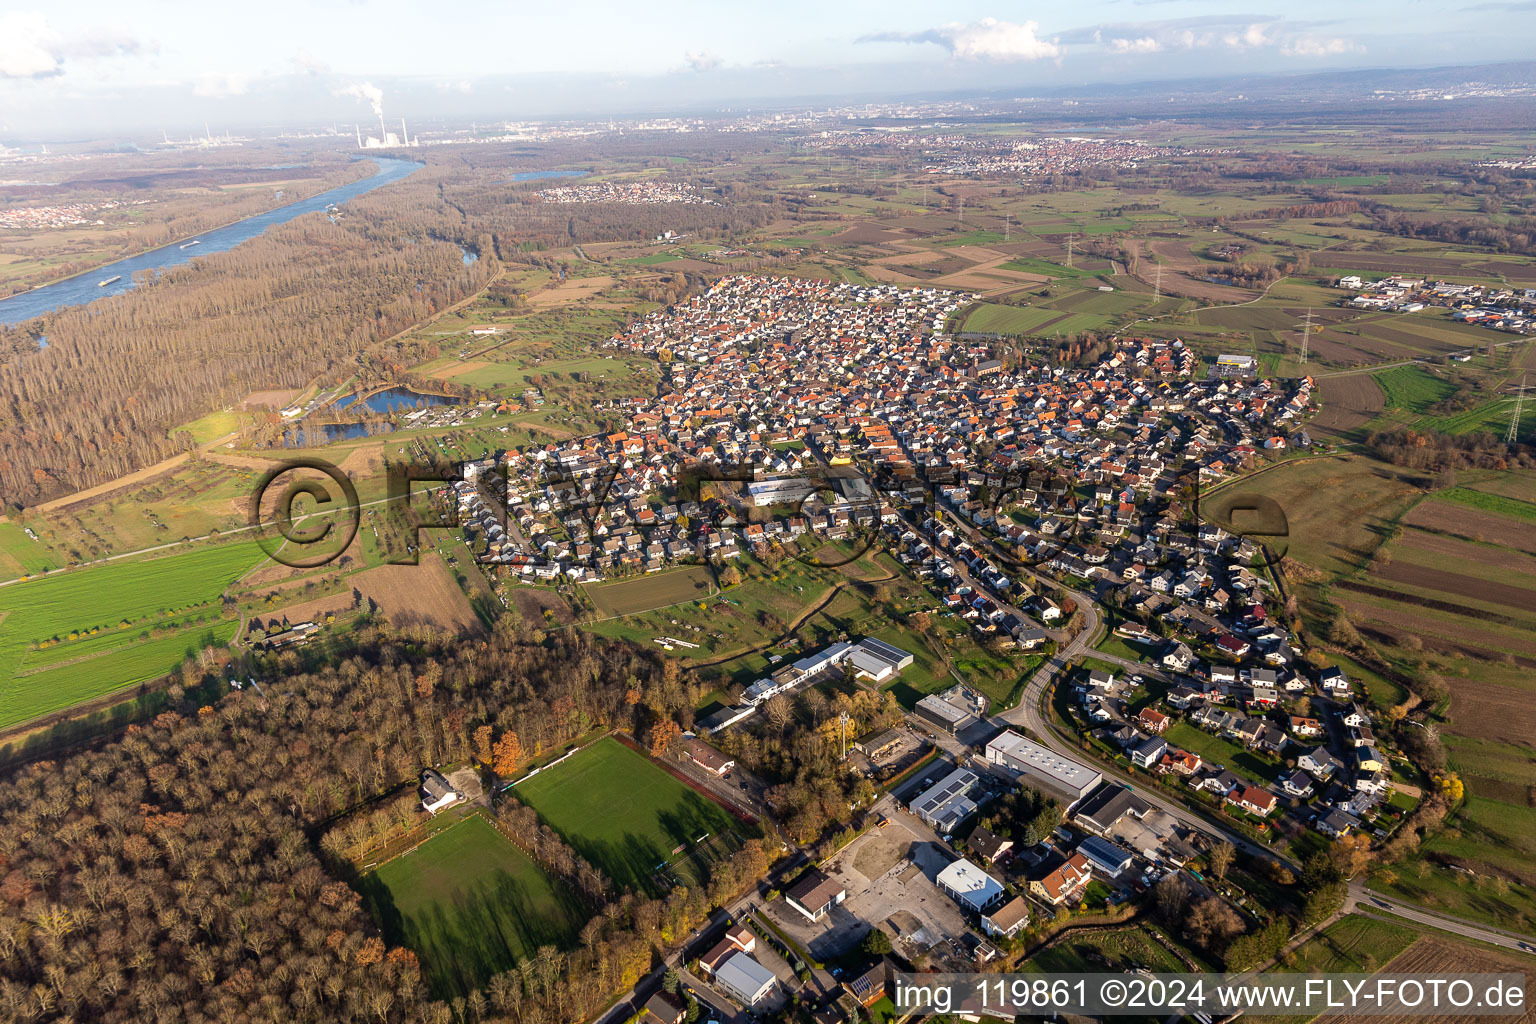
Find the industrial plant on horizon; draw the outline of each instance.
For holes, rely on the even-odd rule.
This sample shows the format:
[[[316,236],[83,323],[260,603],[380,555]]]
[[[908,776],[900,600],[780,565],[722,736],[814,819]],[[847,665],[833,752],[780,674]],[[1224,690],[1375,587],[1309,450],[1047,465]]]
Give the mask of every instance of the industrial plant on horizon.
[[[358,150],[369,149],[406,147],[416,147],[419,143],[409,137],[407,133],[405,119],[401,118],[401,131],[398,136],[394,133],[386,130],[382,113],[380,113],[380,137],[375,137],[371,135],[365,138],[361,134],[360,124],[356,126]]]

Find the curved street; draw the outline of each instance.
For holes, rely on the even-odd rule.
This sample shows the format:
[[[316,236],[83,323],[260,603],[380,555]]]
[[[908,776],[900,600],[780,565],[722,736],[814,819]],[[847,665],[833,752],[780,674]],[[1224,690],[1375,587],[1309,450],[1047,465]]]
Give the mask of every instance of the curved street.
[[[1089,761],[1108,778],[1133,787],[1138,796],[1183,824],[1220,838],[1245,853],[1277,860],[1296,871],[1301,866],[1292,858],[1262,846],[1125,775],[1119,768],[1070,742],[1052,726],[1042,708],[1046,692],[1057,675],[1091,651],[1093,657],[1135,672],[1167,678],[1159,668],[1096,651],[1092,646],[1100,639],[1104,616],[1095,600],[1088,594],[1036,574],[1032,569],[1019,567],[1030,578],[1061,590],[1075,602],[1083,617],[1082,627],[1075,636],[1039,667],[1024,689],[1017,705],[989,719],[999,729],[1014,727],[1060,755]],[[1397,899],[1370,891],[1362,880],[1351,881],[1344,913],[1357,905],[1504,948],[1536,954],[1536,938],[1528,938],[1490,926],[1403,903]],[[998,549],[991,539],[966,523],[959,526],[974,541],[994,552]]]

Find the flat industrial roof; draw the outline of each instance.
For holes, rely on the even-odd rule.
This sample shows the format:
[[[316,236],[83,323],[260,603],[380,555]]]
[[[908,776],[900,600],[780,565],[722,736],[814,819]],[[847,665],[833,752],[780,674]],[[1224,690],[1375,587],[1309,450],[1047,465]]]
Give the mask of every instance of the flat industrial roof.
[[[1045,776],[1074,791],[1082,792],[1099,782],[1102,777],[1097,770],[1052,751],[1008,729],[988,743],[988,751],[997,753],[1029,770]]]
[[[957,707],[936,694],[931,694],[921,698],[916,705],[936,715],[953,724],[970,717],[970,712]]]
[[[980,780],[974,771],[964,768],[957,768],[926,790],[910,805],[912,810],[920,816],[941,806],[956,796],[967,792]]]
[[[938,883],[978,908],[1005,892],[1003,886],[994,878],[968,860],[960,859],[943,869],[937,876]]]

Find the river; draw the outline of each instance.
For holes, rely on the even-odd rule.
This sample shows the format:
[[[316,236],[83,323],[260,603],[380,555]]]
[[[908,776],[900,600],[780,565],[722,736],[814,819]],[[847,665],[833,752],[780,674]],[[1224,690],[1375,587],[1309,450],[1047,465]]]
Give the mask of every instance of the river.
[[[0,300],[0,324],[15,324],[67,307],[87,304],[97,299],[123,293],[135,286],[134,275],[141,271],[162,269],[187,264],[193,259],[228,250],[259,235],[274,225],[285,223],[307,213],[318,212],[404,178],[422,165],[416,162],[376,156],[370,158],[381,169],[369,177],[195,236],[200,244],[182,249],[192,239],[185,239],[108,264],[82,274]],[[102,286],[98,282],[119,278],[113,284]]]

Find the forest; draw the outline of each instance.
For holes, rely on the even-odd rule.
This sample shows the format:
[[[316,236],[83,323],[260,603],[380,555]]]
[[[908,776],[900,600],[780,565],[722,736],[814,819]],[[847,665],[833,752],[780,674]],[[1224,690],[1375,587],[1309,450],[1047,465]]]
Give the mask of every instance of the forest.
[[[333,1021],[425,1022],[518,1020],[521,1024],[582,1020],[651,967],[654,957],[768,869],[766,846],[753,841],[714,869],[706,891],[677,888],[659,900],[617,890],[515,802],[500,808],[506,824],[525,835],[529,854],[576,889],[592,913],[576,949],[548,949],[452,1005],[429,999],[413,952],[385,946],[354,890],[334,870],[333,821],[414,787],[422,766],[471,760],[487,736],[515,734],[529,754],[570,741],[600,724],[648,734],[696,701],[698,694],[654,654],[573,631],[545,635],[508,617],[488,641],[470,646],[418,630],[399,635],[383,625],[365,630],[352,654],[334,665],[307,666],[296,651],[242,668],[271,681],[198,707],[178,685],[173,708],[111,743],[21,768],[0,786],[0,1021]],[[194,688],[202,673],[189,663],[182,682]]]

